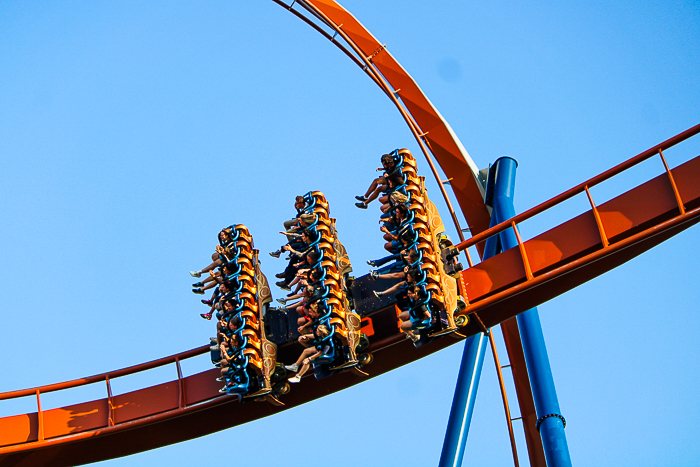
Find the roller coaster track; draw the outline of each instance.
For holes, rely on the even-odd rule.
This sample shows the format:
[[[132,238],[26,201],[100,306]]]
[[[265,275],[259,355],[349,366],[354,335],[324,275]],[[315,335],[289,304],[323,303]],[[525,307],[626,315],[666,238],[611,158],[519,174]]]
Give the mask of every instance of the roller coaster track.
[[[459,249],[466,249],[510,228],[514,229],[520,248],[513,248],[469,268],[462,273],[471,305],[461,313],[476,317],[467,326],[467,334],[473,334],[500,323],[529,308],[534,307],[622,264],[697,223],[700,219],[700,155],[671,170],[667,165],[663,151],[697,134],[700,130],[700,124],[561,194],[458,245]],[[597,207],[589,189],[656,155],[661,159],[665,173]],[[528,241],[522,241],[516,225],[584,192],[592,209]]]
[[[487,238],[512,227],[520,239],[517,225],[576,195],[587,195],[592,209],[532,238],[520,241],[518,246],[479,263],[472,263],[461,275],[468,292],[469,305],[457,314],[470,318],[459,331],[417,349],[398,331],[393,307],[379,312],[370,339],[374,362],[365,368],[371,378],[417,360],[504,321],[532,307],[545,302],[624,263],[700,221],[700,155],[670,170],[662,152],[699,133],[700,124],[512,219],[488,229],[488,218],[475,168],[458,139],[410,77],[391,56],[348,12],[333,1],[312,1],[298,2],[314,19],[333,29],[351,45],[357,63],[381,85],[399,108],[428,158],[431,152],[455,189],[455,195],[474,236],[458,245],[461,250],[480,246]],[[35,395],[38,411],[0,419],[0,465],[76,465],[124,456],[202,436],[286,410],[362,382],[368,378],[346,371],[318,381],[308,377],[282,398],[283,407],[261,402],[240,403],[237,397],[219,394],[216,368],[183,378],[180,361],[208,352],[208,345],[185,352],[120,370],[71,381],[0,394],[0,400]],[[619,196],[597,206],[589,189],[651,157],[660,157],[666,172]],[[177,379],[113,397],[110,380],[166,365],[176,365]],[[41,410],[42,394],[104,381],[106,398],[50,410]]]
[[[261,402],[239,403],[237,397],[218,394],[217,369],[182,378],[179,361],[208,352],[208,345],[193,350],[139,365],[82,379],[0,394],[0,400],[32,395],[37,397],[37,412],[0,419],[0,465],[74,465],[118,457],[198,437],[277,413],[362,382],[366,379],[347,371],[319,381],[308,377],[283,398],[284,406],[280,407]],[[470,305],[462,312],[472,318],[458,332],[417,349],[397,331],[395,320],[387,319],[388,325],[380,325],[381,319],[375,319],[375,334],[370,339],[375,361],[366,368],[372,378],[444,348],[557,296],[627,261],[700,221],[700,160],[699,156],[599,206],[564,223],[511,249],[467,269],[461,274],[469,292]],[[587,191],[588,186],[598,183],[700,132],[698,125],[613,169],[459,245],[465,248],[537,214],[573,195]],[[110,379],[173,363],[177,366],[178,379],[117,396],[111,396]],[[41,411],[41,394],[101,381],[106,382],[107,398],[45,411]],[[390,308],[378,314],[389,318],[395,311]]]

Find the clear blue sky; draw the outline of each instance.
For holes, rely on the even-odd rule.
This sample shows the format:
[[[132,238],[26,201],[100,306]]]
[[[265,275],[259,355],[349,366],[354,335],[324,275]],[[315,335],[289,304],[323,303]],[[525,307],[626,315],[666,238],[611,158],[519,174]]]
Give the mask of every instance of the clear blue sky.
[[[213,333],[213,324],[197,317],[204,308],[190,291],[189,270],[206,266],[220,228],[233,223],[246,223],[263,253],[263,271],[270,277],[284,266],[265,254],[279,246],[281,222],[291,215],[293,196],[313,189],[325,192],[358,276],[367,272],[365,260],[382,254],[376,208],[360,212],[352,204],[372,178],[380,154],[399,147],[419,149],[391,103],[353,63],[309,27],[270,1],[138,2],[37,1],[0,3],[0,283],[3,323],[0,332],[0,391],[36,386],[113,370],[199,346]],[[583,2],[353,2],[343,3],[408,70],[454,129],[480,168],[505,154],[519,160],[516,207],[520,212],[700,122],[700,5],[697,1]],[[576,465],[695,466],[700,460],[699,350],[698,231],[697,226],[623,266],[539,307],[572,458]],[[276,416],[196,440],[105,463],[110,466],[217,465],[224,445],[240,464],[326,466],[324,458],[305,456],[300,430],[331,424],[338,437],[333,466],[435,465],[439,457],[462,347],[458,345],[351,389]],[[468,442],[465,465],[510,465],[510,448],[492,358],[487,356]],[[662,172],[656,159],[592,194],[599,203]],[[585,200],[571,202],[553,217],[523,224],[524,236],[531,237],[583,211]],[[153,374],[113,382],[117,393],[175,378],[174,366]],[[104,397],[103,385],[62,396],[45,395],[45,408]],[[693,141],[667,155],[673,166],[700,153],[700,141]],[[16,404],[0,403],[0,416],[36,410],[31,399]],[[184,365],[187,375],[210,368],[205,358]],[[519,422],[515,424],[523,466],[527,459]],[[432,198],[440,197],[433,181],[428,182]],[[419,172],[429,175],[425,162],[419,159]]]

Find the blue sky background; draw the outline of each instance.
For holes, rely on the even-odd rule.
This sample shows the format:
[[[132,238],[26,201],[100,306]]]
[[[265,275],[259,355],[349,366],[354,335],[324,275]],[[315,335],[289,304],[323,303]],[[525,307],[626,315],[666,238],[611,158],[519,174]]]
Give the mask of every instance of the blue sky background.
[[[207,265],[219,229],[232,223],[246,223],[263,253],[263,271],[270,277],[285,265],[265,254],[281,245],[280,224],[292,214],[293,196],[312,190],[324,191],[358,276],[367,272],[366,260],[383,254],[376,209],[356,210],[353,197],[367,189],[380,154],[404,146],[419,154],[418,147],[395,108],[361,70],[313,30],[272,2],[34,2],[0,3],[0,296],[4,317],[0,333],[0,391],[37,386],[121,368],[205,344],[214,326],[197,317],[205,309],[191,292],[189,270]],[[515,209],[529,208],[700,122],[700,5],[697,1],[579,2],[348,2],[343,3],[393,53],[448,121],[480,168],[506,154],[519,161]],[[697,465],[700,459],[698,305],[698,231],[697,226],[623,266],[539,307],[572,459],[578,465]],[[283,414],[192,441],[104,463],[110,466],[219,464],[224,445],[240,464],[327,466],[327,456],[308,457],[305,445],[323,427],[333,437],[333,466],[435,465],[439,457],[462,348],[457,345],[409,366]],[[513,462],[491,354],[487,355],[465,457],[465,465],[508,465]],[[656,158],[592,191],[598,204],[662,172]],[[524,237],[532,237],[587,209],[584,197],[522,226]],[[176,378],[175,366],[113,381],[116,394]],[[44,409],[106,396],[102,384],[43,397]],[[700,141],[691,141],[666,154],[672,167],[700,153]],[[0,403],[0,416],[35,411],[34,399]],[[186,375],[210,368],[205,357],[183,363]],[[522,466],[528,463],[519,422],[514,422]],[[513,417],[518,415],[513,386],[508,382]],[[436,183],[428,181],[431,198],[440,201]],[[419,157],[419,172],[429,177],[428,165]],[[502,364],[508,361],[499,336]]]

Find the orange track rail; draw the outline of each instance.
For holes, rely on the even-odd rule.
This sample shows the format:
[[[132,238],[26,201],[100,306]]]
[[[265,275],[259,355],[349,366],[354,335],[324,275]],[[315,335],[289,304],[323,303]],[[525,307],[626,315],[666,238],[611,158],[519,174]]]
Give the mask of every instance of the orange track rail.
[[[468,269],[463,274],[471,306],[463,312],[474,316],[469,332],[483,331],[479,319],[488,328],[565,292],[627,261],[700,221],[700,155],[670,171],[662,151],[700,133],[700,124],[569,190],[534,208],[489,229],[458,245],[462,249],[481,243],[491,236],[510,228],[514,229],[520,248],[513,248]],[[595,203],[588,189],[654,156],[659,156],[667,172],[599,206]],[[526,242],[521,239],[516,225],[578,194],[585,193],[591,206],[590,210]]]
[[[415,81],[388,51],[386,45],[379,42],[354,16],[333,0],[301,0],[293,2],[303,7],[314,19],[309,18],[279,0],[272,0],[288,9],[329,39],[365,71],[370,78],[382,89],[396,107],[404,119],[424,154],[448,207],[459,236],[463,240],[462,228],[430,156],[432,154],[451,182],[451,186],[472,233],[482,232],[488,228],[490,221],[490,214],[483,202],[485,192],[477,179],[478,168],[451,128],[419,87]],[[349,45],[350,50],[336,41],[337,35]],[[325,32],[316,22],[334,31],[332,36]]]
[[[184,378],[172,381],[113,397],[109,388],[109,379],[167,364],[172,364],[207,351],[207,346],[173,356],[112,372],[58,384],[0,394],[0,400],[36,394],[38,412],[0,418],[0,465],[75,465],[123,456],[201,436],[267,416],[362,382],[364,378],[346,372],[318,381],[306,377],[298,389],[283,397],[284,408],[261,402],[238,403],[236,397],[219,395],[215,369]],[[376,338],[371,347],[376,360],[366,368],[372,377],[414,361],[457,342],[459,338],[477,333],[517,314],[563,293],[625,262],[700,221],[700,160],[699,156],[522,244],[471,267],[462,273],[469,292],[470,305],[464,312],[472,318],[455,338],[445,337],[417,350],[397,332],[394,321],[380,329],[375,319]],[[108,394],[107,398],[41,412],[40,394],[105,380]],[[667,148],[700,132],[699,125],[617,167],[513,219],[516,223],[533,216],[594,184],[598,183]],[[464,248],[513,225],[509,221],[476,236],[460,246]]]

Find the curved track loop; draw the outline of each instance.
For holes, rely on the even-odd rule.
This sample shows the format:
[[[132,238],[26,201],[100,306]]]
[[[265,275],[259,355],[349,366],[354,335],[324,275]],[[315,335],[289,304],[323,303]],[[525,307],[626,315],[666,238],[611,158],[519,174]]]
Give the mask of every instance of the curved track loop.
[[[430,157],[431,151],[449,181],[472,234],[487,230],[490,220],[490,214],[484,204],[484,191],[477,177],[478,169],[459,139],[414,80],[389,52],[354,16],[333,0],[303,0],[294,2],[303,7],[325,26],[333,29],[335,36],[328,35],[310,19],[279,0],[272,0],[288,9],[327,37],[367,73],[394,103],[409,127],[426,158],[437,181],[461,240],[465,240],[458,219],[435,166]],[[335,41],[336,35],[343,38],[355,54]]]

